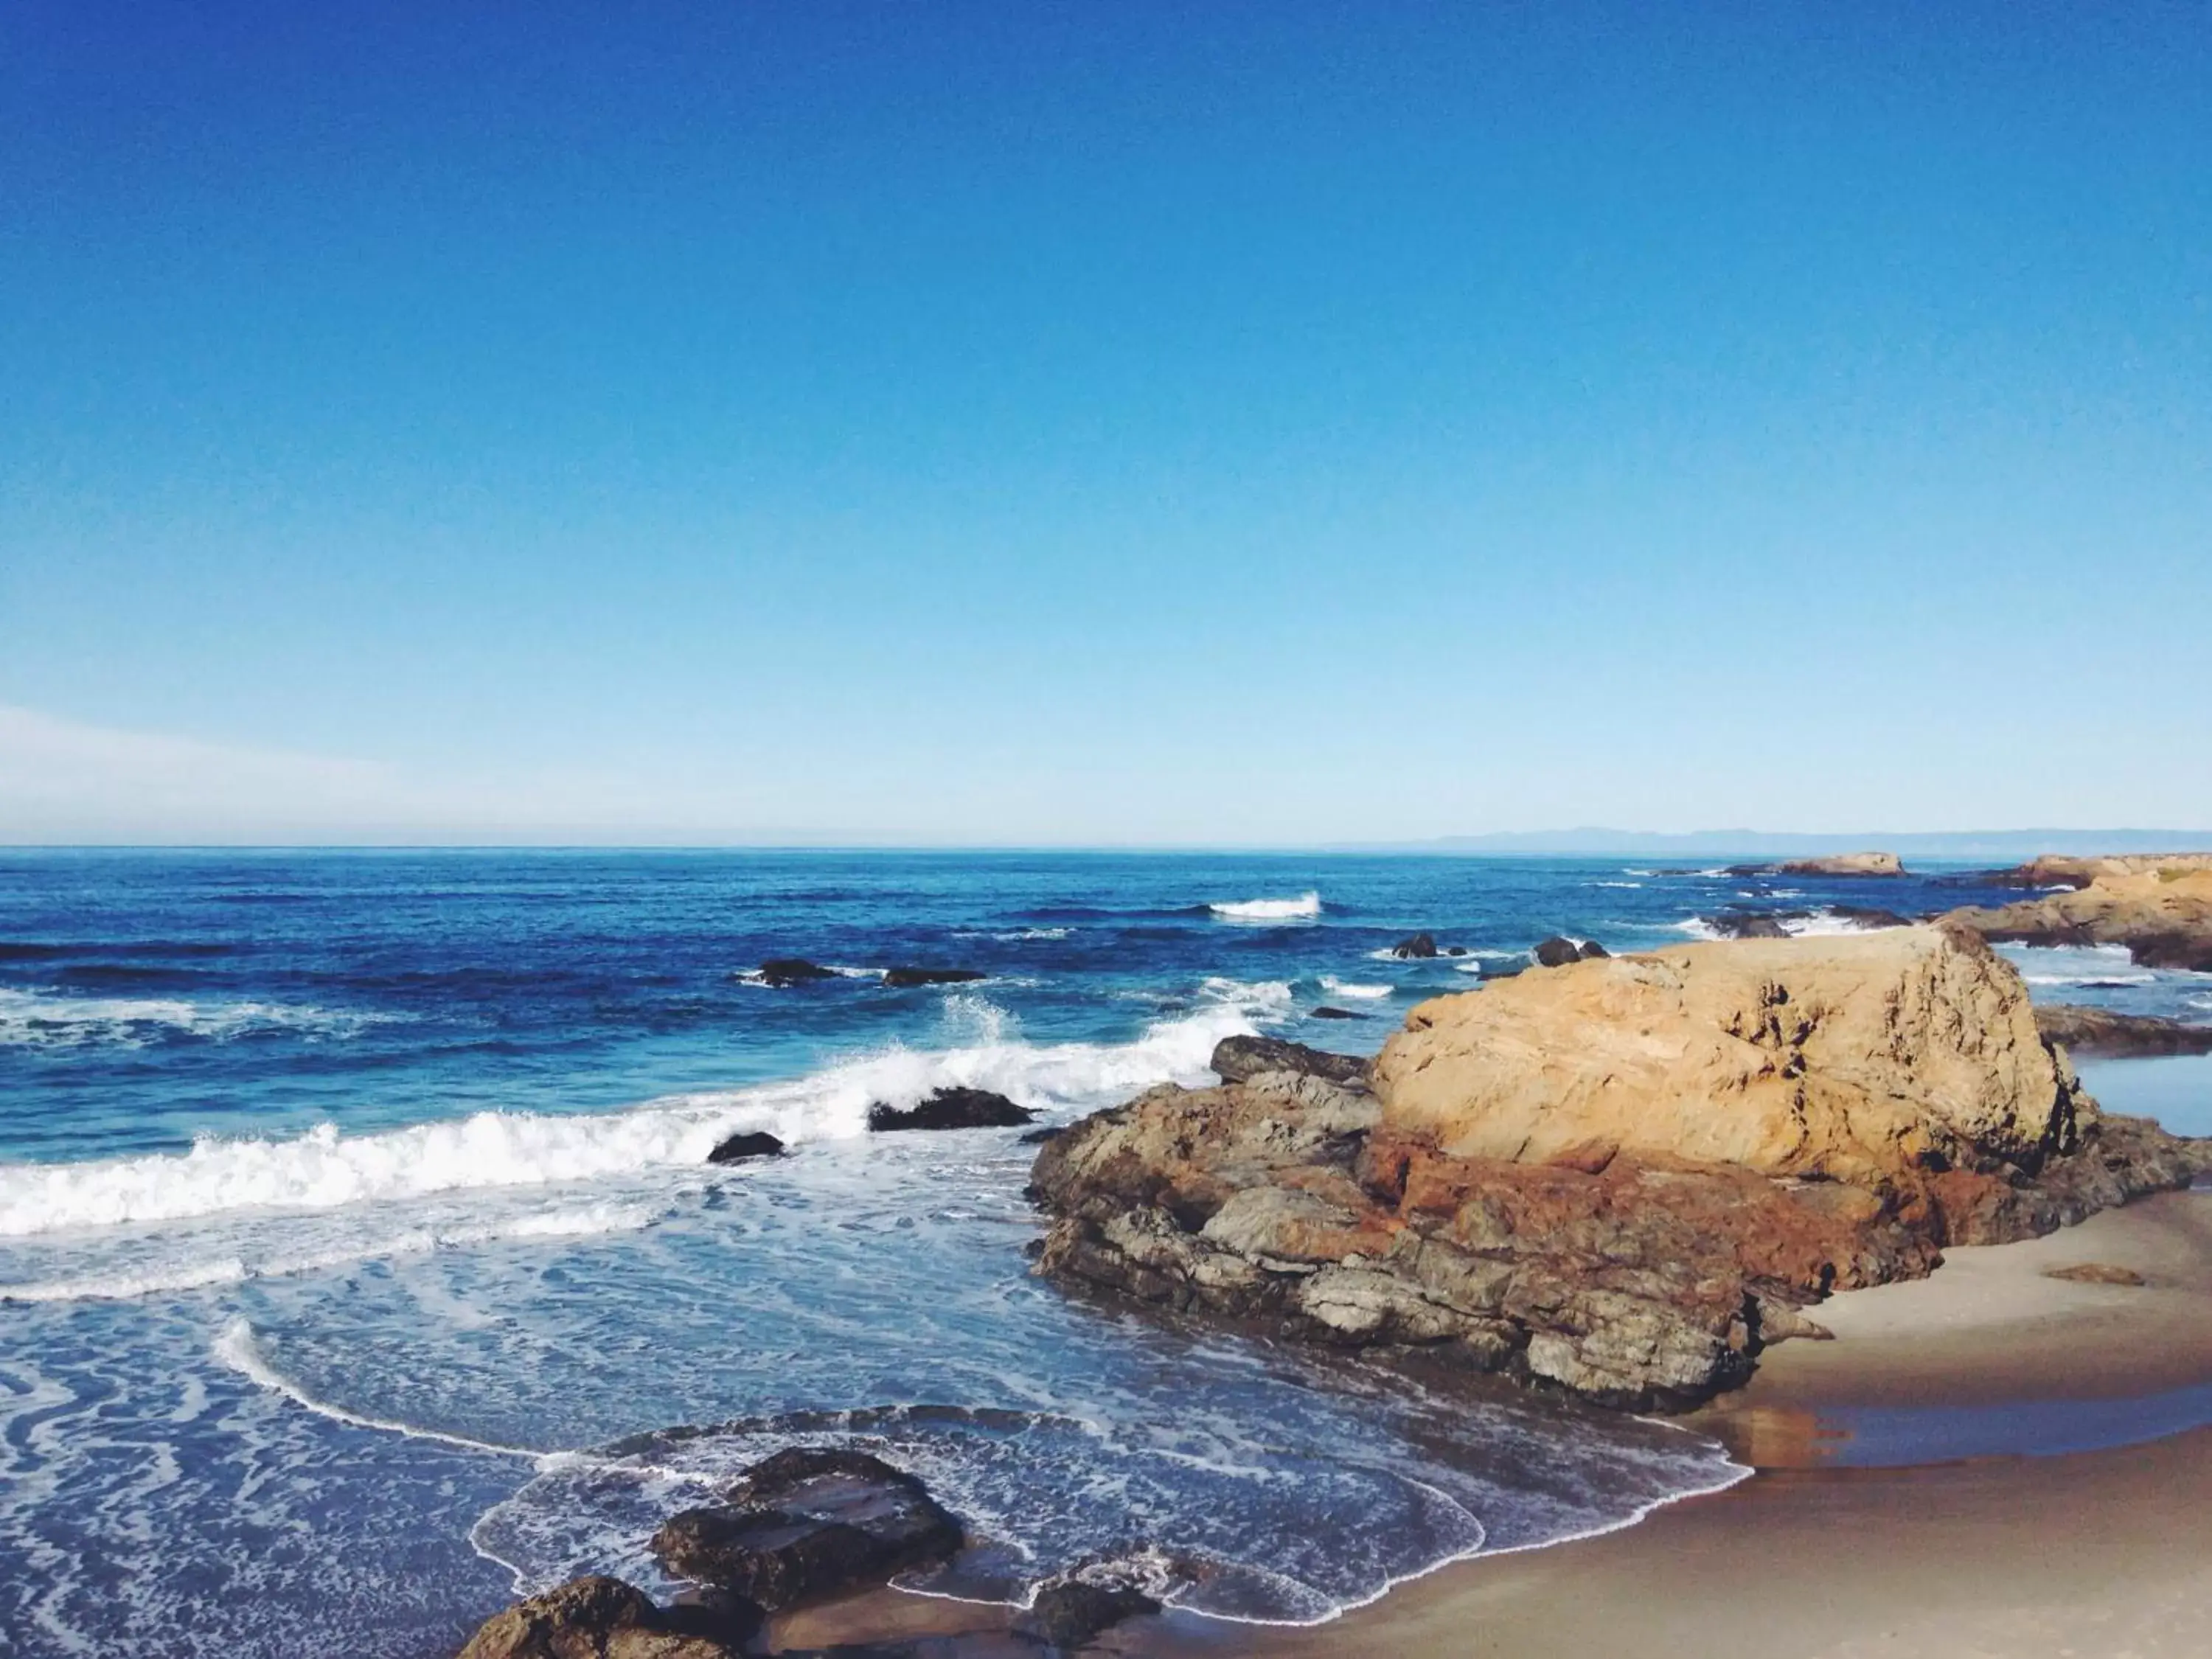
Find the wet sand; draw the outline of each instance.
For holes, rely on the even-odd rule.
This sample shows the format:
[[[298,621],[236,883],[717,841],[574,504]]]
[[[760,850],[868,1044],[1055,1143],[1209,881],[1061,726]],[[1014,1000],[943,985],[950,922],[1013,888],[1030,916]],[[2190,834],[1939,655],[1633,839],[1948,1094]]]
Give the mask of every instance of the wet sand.
[[[1333,1624],[1301,1631],[1173,1632],[1173,1651],[1296,1656],[1498,1656],[1499,1659],[1580,1656],[1815,1659],[2200,1656],[2212,1652],[2212,1195],[2160,1196],[2030,1243],[1955,1252],[1931,1279],[1839,1296],[1814,1312],[1837,1340],[1788,1343],[1769,1353],[1752,1386],[1690,1421],[1724,1438],[1761,1473],[1729,1492],[1668,1506],[1639,1526],[1580,1543],[1448,1567]],[[2141,1289],[2046,1279],[2046,1269],[2092,1261],[2136,1270]]]

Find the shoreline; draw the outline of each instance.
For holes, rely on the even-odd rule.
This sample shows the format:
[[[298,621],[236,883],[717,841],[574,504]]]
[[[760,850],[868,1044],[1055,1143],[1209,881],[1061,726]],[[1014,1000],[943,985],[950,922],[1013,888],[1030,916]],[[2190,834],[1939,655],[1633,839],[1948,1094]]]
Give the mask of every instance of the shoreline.
[[[2212,1194],[2159,1194],[2036,1240],[1955,1251],[1930,1279],[1838,1294],[1812,1311],[1836,1337],[1780,1345],[1747,1387],[1679,1421],[1720,1438],[1757,1473],[1724,1492],[1680,1499],[1626,1528],[1572,1542],[1446,1565],[1328,1624],[1295,1629],[1195,1628],[1179,1620],[1127,1650],[1163,1655],[1247,1653],[1313,1659],[1382,1653],[1546,1659],[1597,1652],[1802,1659],[2197,1654],[2212,1646],[2212,1387],[2190,1428],[2140,1412],[2172,1389],[2212,1383]],[[2142,1288],[2051,1280],[2046,1268],[2101,1262],[2142,1273]],[[2089,1450],[2051,1444],[2052,1428],[2093,1414],[2108,1443]],[[1899,1425],[1923,1431],[1893,1462]]]

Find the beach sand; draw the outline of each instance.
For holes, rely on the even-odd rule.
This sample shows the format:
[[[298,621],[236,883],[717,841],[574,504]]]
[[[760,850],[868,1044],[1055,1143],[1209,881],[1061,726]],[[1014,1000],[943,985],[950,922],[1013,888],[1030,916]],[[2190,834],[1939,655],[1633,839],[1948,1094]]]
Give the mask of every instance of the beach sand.
[[[1768,1354],[1751,1386],[1689,1420],[1725,1439],[1762,1472],[1729,1492],[1667,1507],[1638,1526],[1590,1540],[1445,1568],[1332,1624],[1300,1631],[1176,1632],[1175,1650],[1283,1656],[1498,1656],[1499,1659],[1669,1659],[1670,1656],[1813,1659],[2202,1656],[2212,1654],[2212,1428],[2115,1444],[2185,1421],[2211,1422],[2212,1366],[2212,1195],[2158,1197],[2029,1243],[1955,1251],[1931,1279],[1838,1296],[1814,1312],[1837,1340],[1786,1343]],[[1899,1468],[1836,1467],[1852,1455],[1943,1455],[1960,1446],[2010,1445],[2016,1452],[2101,1442],[2106,1449],[2049,1455],[1998,1455]],[[2136,1269],[2142,1289],[2045,1279],[2045,1269],[2089,1262]],[[1870,1447],[1838,1437],[1856,1420],[1869,1429]]]

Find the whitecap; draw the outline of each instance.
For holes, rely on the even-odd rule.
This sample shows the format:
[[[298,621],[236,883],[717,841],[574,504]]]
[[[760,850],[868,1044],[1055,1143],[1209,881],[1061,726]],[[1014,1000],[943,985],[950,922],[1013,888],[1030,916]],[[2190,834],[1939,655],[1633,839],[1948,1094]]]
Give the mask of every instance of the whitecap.
[[[101,1045],[138,1047],[156,1040],[180,1036],[222,1042],[249,1035],[287,1032],[310,1041],[350,1038],[371,1026],[404,1019],[406,1016],[255,1000],[80,996],[46,989],[0,989],[0,1044],[63,1048]]]
[[[1261,898],[1231,902],[1213,902],[1207,907],[1213,915],[1224,920],[1241,921],[1261,921],[1310,919],[1321,915],[1323,906],[1318,890],[1310,890],[1295,898]]]
[[[1320,981],[1323,989],[1334,995],[1358,1000],[1382,1000],[1392,995],[1395,988],[1389,984],[1369,984],[1348,982],[1333,976],[1323,976]]]

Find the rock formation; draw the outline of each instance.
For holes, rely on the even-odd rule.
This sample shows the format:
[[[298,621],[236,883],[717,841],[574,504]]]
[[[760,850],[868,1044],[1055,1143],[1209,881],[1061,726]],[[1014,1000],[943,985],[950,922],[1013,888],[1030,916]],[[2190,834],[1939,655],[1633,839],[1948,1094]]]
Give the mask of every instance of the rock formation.
[[[939,1088],[913,1108],[902,1109],[879,1101],[869,1106],[867,1125],[872,1131],[941,1130],[977,1127],[1017,1127],[1031,1123],[1036,1113],[994,1091],[952,1085]]]
[[[653,1537],[651,1549],[672,1574],[778,1611],[882,1583],[904,1568],[944,1559],[962,1547],[963,1529],[915,1478],[866,1454],[850,1450],[796,1449],[776,1454],[745,1472],[717,1505],[683,1511],[666,1522]]]
[[[1710,945],[1563,965],[1419,1005],[1375,1061],[1370,1089],[1286,1054],[1274,1069],[1255,1069],[1250,1050],[1231,1056],[1218,1089],[1160,1088],[1073,1127],[1039,1154],[1033,1191],[1057,1218],[1040,1249],[1040,1271],[1189,1313],[1247,1322],[1304,1340],[1431,1353],[1622,1407],[1685,1407],[1746,1378],[1763,1344],[1814,1329],[1797,1310],[1833,1289],[1925,1274],[1946,1243],[1995,1242],[2039,1233],[2149,1189],[2186,1184],[2203,1152],[2138,1121],[2103,1116],[2038,1032],[2019,976],[1973,935],[1923,927],[1867,935]]]
[[[2039,1006],[2033,1010],[2039,1030],[2047,1041],[2065,1045],[2069,1052],[2107,1057],[2134,1057],[2212,1054],[2212,1025],[2194,1024],[2158,1017],[2122,1014],[2101,1008],[2063,1004]]]
[[[1968,908],[1953,911],[1945,920],[1974,928],[1991,941],[2045,945],[2124,945],[2137,965],[2212,972],[2212,854],[2038,860],[2008,874],[2025,884],[2064,886],[2068,890],[1997,908]]]
[[[835,970],[802,958],[775,958],[763,963],[751,977],[773,988],[787,988],[795,985],[815,982],[841,977]]]
[[[775,1135],[763,1132],[743,1132],[730,1135],[717,1144],[708,1154],[708,1163],[714,1164],[726,1164],[782,1155],[786,1149],[782,1141]]]
[[[1898,877],[1906,873],[1898,855],[1890,852],[1866,851],[1785,861],[1776,867],[1777,873],[1795,876],[1832,877]]]
[[[1261,1074],[1273,1073],[1320,1077],[1336,1083],[1364,1087],[1368,1061],[1314,1048],[1286,1040],[1255,1036],[1226,1037],[1216,1045],[1211,1061],[1212,1067],[1224,1082],[1240,1082]]]
[[[1432,934],[1424,932],[1403,939],[1389,948],[1391,955],[1401,959],[1427,959],[1436,957],[1440,952]]]
[[[963,969],[898,966],[884,970],[882,981],[886,988],[908,988],[947,984],[969,983],[983,980],[988,976],[982,970]]]
[[[736,1601],[661,1609],[640,1590],[619,1579],[595,1576],[579,1578],[509,1607],[485,1622],[461,1650],[458,1659],[737,1659],[762,1621],[759,1607]]]

